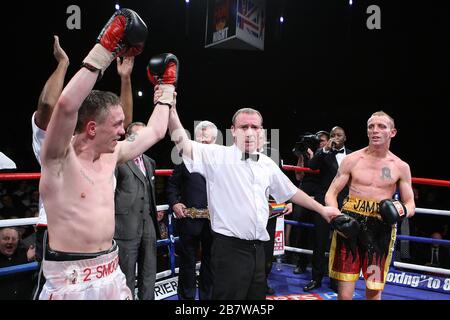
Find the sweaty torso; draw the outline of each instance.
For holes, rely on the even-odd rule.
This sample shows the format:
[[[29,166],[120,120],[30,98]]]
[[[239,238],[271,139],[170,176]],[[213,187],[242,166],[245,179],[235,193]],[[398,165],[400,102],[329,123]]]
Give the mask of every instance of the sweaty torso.
[[[49,245],[52,250],[68,252],[99,252],[111,248],[114,231],[114,171],[116,163],[116,154],[103,154],[95,161],[87,161],[77,156],[71,146],[66,157],[59,162],[55,161],[42,167],[42,175],[40,183],[40,188],[48,218]]]
[[[349,195],[350,196],[379,201],[390,198],[392,197],[396,190],[397,184],[400,178],[401,170],[401,160],[389,151],[385,157],[377,157],[367,153],[367,149],[362,149],[352,154],[352,164],[350,172]]]

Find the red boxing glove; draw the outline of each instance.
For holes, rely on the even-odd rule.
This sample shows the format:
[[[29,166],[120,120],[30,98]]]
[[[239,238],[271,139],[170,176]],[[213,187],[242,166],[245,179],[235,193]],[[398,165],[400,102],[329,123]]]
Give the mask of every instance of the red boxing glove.
[[[114,54],[114,57],[121,56],[135,56],[141,53],[143,49],[147,35],[147,26],[137,13],[133,10],[124,8],[115,12],[98,36],[97,41],[99,43],[107,50]]]
[[[83,62],[83,66],[93,71],[98,70],[102,73],[117,56],[134,56],[140,54],[143,50],[148,31],[146,25],[136,12],[132,10],[124,8],[115,12],[113,16],[109,20],[100,33],[97,39],[97,43],[88,55]]]
[[[178,78],[179,62],[176,56],[170,53],[165,53],[152,57],[150,60],[147,67],[147,74],[150,81],[154,86],[158,85],[163,91],[162,95],[155,104],[161,104],[168,105],[170,108],[174,99],[173,96],[175,88],[176,87]]]
[[[170,84],[176,86],[178,78],[178,70],[179,62],[176,56],[170,53],[163,53],[165,54],[160,54],[151,58],[148,64],[147,71],[148,77],[150,81],[153,85]]]

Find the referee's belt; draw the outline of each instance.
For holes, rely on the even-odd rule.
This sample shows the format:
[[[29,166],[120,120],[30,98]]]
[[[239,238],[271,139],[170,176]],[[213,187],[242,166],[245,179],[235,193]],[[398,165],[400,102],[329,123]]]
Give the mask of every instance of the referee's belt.
[[[198,218],[205,218],[210,219],[210,217],[209,210],[207,209],[188,208],[187,208],[183,210],[185,211],[184,212],[185,216],[191,218],[195,219]]]

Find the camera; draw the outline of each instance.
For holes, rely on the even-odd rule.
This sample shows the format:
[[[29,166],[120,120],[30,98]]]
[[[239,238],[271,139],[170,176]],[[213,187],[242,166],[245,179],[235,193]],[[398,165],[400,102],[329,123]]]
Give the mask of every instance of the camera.
[[[320,136],[324,134],[328,134],[328,132],[324,131],[320,131],[315,134],[307,133],[299,136],[292,151],[297,157],[299,157],[307,152],[308,147],[309,148],[310,148],[314,153],[319,146],[320,142]]]

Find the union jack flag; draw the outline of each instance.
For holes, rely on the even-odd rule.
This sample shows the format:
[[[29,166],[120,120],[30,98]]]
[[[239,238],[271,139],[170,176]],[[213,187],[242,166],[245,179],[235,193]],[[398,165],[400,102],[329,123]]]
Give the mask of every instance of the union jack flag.
[[[240,29],[244,30],[252,35],[257,38],[263,38],[264,36],[265,17],[262,8],[261,4],[257,3],[251,0],[239,0],[238,3],[237,24]]]

